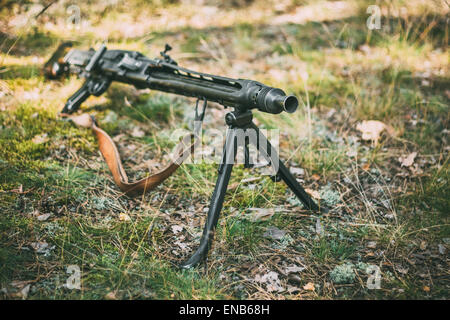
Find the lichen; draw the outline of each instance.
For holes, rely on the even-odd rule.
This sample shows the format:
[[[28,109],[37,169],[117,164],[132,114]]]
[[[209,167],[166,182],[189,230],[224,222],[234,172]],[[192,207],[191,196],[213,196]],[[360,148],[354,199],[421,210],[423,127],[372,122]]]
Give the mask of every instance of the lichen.
[[[105,197],[92,197],[90,203],[91,207],[98,210],[110,209],[110,208],[115,206],[115,204],[113,200],[109,198]]]
[[[291,196],[287,198],[287,202],[288,201],[290,205],[294,206],[298,206],[299,208],[303,208],[304,206],[302,202],[295,196]]]
[[[324,201],[326,205],[331,207],[334,206],[339,203],[340,199],[340,196],[338,192],[333,190],[331,186],[331,184],[327,184],[327,185],[321,188],[320,191],[320,197],[322,201]]]
[[[338,284],[347,284],[352,283],[355,279],[356,275],[355,274],[355,265],[351,263],[346,263],[335,267],[330,273],[330,277],[333,283]]]

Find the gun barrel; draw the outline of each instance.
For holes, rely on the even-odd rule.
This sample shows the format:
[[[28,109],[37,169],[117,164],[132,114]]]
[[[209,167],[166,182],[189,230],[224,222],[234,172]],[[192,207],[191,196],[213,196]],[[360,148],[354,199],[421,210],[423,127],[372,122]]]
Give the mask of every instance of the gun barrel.
[[[89,77],[108,77],[112,80],[131,84],[138,88],[147,88],[181,95],[206,99],[226,106],[241,109],[257,109],[263,112],[275,114],[283,112],[294,113],[298,106],[298,99],[292,95],[286,95],[283,90],[265,85],[257,81],[242,79],[235,79],[198,72],[180,67],[176,64],[163,61],[159,59],[151,60],[137,52],[120,50],[107,50],[103,47],[98,52],[92,51],[71,50],[64,59],[69,69],[82,70]],[[91,61],[96,57],[98,58],[95,64]]]
[[[158,71],[151,74],[147,81],[149,88],[161,91],[170,92],[182,95],[196,97],[203,97],[210,101],[218,102],[223,105],[242,109],[257,109],[263,112],[277,114],[284,111],[290,113],[295,112],[298,106],[298,101],[296,97],[292,95],[287,95],[280,89],[270,87],[256,81],[242,79],[218,78],[212,75],[203,75],[206,77],[200,78],[189,76],[182,76],[168,72]]]
[[[266,87],[261,91],[265,91],[258,94],[258,109],[264,112],[276,114],[284,111],[290,113],[295,112],[298,106],[298,100],[295,96],[291,95],[287,96],[281,89]]]

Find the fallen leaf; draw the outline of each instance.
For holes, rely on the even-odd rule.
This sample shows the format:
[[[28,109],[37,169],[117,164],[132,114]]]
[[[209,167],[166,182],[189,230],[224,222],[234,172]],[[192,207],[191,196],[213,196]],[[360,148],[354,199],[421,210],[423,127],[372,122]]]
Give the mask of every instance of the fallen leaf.
[[[407,274],[409,269],[407,268],[401,267],[403,266],[396,266],[396,270],[400,273],[405,274]]]
[[[305,191],[310,195],[317,200],[320,200],[320,193],[317,191],[310,189],[306,188]]]
[[[279,81],[282,81],[286,79],[286,73],[280,70],[275,69],[271,69],[270,71],[269,69],[269,73],[271,77]]]
[[[36,87],[34,90],[28,91],[23,92],[23,98],[26,100],[35,100],[39,98],[39,91]]]
[[[145,132],[141,129],[138,127],[134,127],[133,132],[132,130],[131,134],[133,137],[137,137],[140,138],[145,136]]]
[[[50,213],[46,213],[48,214],[43,214],[38,216],[37,219],[40,221],[44,221],[48,219],[51,215]]]
[[[347,151],[346,154],[348,157],[352,158],[357,156],[358,154],[356,149],[351,149]]]
[[[187,244],[178,240],[178,241],[175,242],[175,244],[179,246],[182,250],[185,250],[188,246]]]
[[[13,287],[18,288],[16,289],[21,289],[25,287],[30,281],[14,280],[9,284]]]
[[[125,138],[125,134],[121,133],[123,134],[119,134],[113,137],[112,136],[112,140],[115,142],[119,142],[124,136]]]
[[[31,287],[31,285],[30,284],[26,284],[21,290],[17,292],[12,294],[13,297],[22,298],[24,301],[28,296],[29,291]]]
[[[408,155],[409,156],[404,157],[400,157],[398,160],[401,164],[402,168],[403,166],[407,167],[411,166],[414,162],[416,155],[417,157],[417,152],[413,152]]]
[[[280,285],[277,283],[269,283],[271,284],[267,284],[266,287],[268,292],[280,292],[284,291],[284,288]]]
[[[307,283],[304,287],[303,285],[303,289],[309,291],[313,291],[315,290],[315,286],[313,282],[311,282]]]
[[[424,286],[423,289],[423,291],[428,292],[430,291],[430,287],[428,286]]]
[[[381,134],[386,128],[385,124],[379,121],[374,120],[370,120],[368,121],[363,121],[362,123],[358,123],[356,129],[362,132],[362,139],[367,141],[371,141],[377,144]]]
[[[34,136],[32,140],[33,143],[37,144],[41,144],[47,142],[49,139],[47,133],[45,133],[43,134]]]
[[[122,221],[129,221],[132,219],[125,213],[120,213],[119,216],[119,220]]]
[[[171,227],[172,231],[175,235],[176,234],[182,231],[183,229],[183,227],[179,225],[174,225],[172,226]]]
[[[263,235],[264,237],[271,238],[275,240],[280,240],[285,236],[287,232],[285,230],[281,230],[275,227],[269,227],[265,233]]]
[[[423,240],[420,244],[420,246],[419,246],[421,250],[425,250],[427,247],[427,243],[424,241]]]
[[[316,233],[319,235],[323,235],[324,231],[324,229],[321,223],[319,218],[317,218],[315,228]]]
[[[288,276],[288,280],[291,282],[298,284],[301,284],[302,282],[301,278],[297,275],[293,274],[289,274]]]
[[[287,274],[294,273],[298,273],[306,269],[305,267],[301,267],[296,265],[292,265],[285,268],[285,273]]]
[[[370,54],[371,50],[370,46],[369,46],[365,44],[363,45],[361,45],[358,49],[364,53],[366,54]]]
[[[44,253],[48,247],[49,246],[48,243],[44,242],[33,242],[29,245],[38,253]]]
[[[105,295],[105,299],[108,300],[117,300],[116,293],[117,292],[113,291]]]
[[[250,215],[250,220],[254,221],[253,222],[261,220],[267,220],[273,216],[275,212],[276,211],[272,208],[252,208],[248,209],[250,212],[249,217]]]
[[[259,283],[266,284],[267,291],[269,292],[273,292],[275,291],[280,292],[285,290],[281,285],[280,281],[276,272],[271,271],[261,276],[260,275],[256,275],[254,280]]]
[[[303,175],[305,174],[305,170],[302,168],[291,167],[289,170],[292,174],[297,175]]]
[[[287,292],[291,294],[296,292],[300,292],[301,290],[297,287],[288,285],[287,290]]]
[[[367,248],[375,249],[377,245],[377,242],[375,241],[369,241],[367,244]]]

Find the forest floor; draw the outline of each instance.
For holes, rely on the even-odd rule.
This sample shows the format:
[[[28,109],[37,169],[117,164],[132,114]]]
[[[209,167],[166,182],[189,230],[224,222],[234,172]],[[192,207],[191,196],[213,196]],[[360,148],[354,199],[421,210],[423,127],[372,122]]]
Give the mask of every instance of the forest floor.
[[[0,299],[444,299],[449,298],[449,129],[448,5],[443,2],[401,1],[381,1],[381,29],[368,30],[368,1],[235,1],[229,6],[213,5],[214,1],[199,1],[197,6],[163,0],[151,6],[140,0],[130,1],[109,1],[72,7],[59,0],[36,18],[43,5],[5,6],[0,12]],[[234,169],[208,261],[188,271],[175,267],[197,247],[217,174],[217,164],[183,164],[174,175],[145,197],[128,198],[116,187],[91,132],[56,117],[67,99],[83,82],[74,76],[60,81],[45,80],[40,69],[60,43],[67,40],[75,41],[79,48],[97,47],[105,40],[110,49],[118,48],[139,51],[151,58],[157,56],[167,42],[172,46],[171,56],[183,67],[216,75],[257,80],[298,96],[301,102],[297,113],[274,115],[254,112],[260,127],[280,130],[279,146],[281,157],[314,199],[331,208],[328,213],[316,214],[304,210],[284,183],[275,183],[259,169],[245,170],[241,164]],[[177,128],[190,128],[196,100],[114,84],[103,96],[90,98],[83,106],[116,141],[130,178],[136,179],[160,168],[174,144],[170,137]],[[226,130],[223,120],[226,110],[213,103],[208,107],[203,130]],[[79,289],[70,286],[78,271],[82,282]]]

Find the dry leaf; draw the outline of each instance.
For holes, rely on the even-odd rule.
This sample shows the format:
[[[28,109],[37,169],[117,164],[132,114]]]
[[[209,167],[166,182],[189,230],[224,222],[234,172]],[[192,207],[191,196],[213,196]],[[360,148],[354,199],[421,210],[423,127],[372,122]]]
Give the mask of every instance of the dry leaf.
[[[430,287],[428,286],[424,286],[423,289],[423,291],[428,292],[430,291]]]
[[[377,144],[381,134],[387,127],[385,124],[379,121],[374,120],[370,120],[368,121],[363,121],[362,123],[358,123],[356,129],[362,132],[362,139],[367,141],[371,141]]]
[[[272,208],[251,208],[247,210],[251,211],[250,212],[250,220],[255,221],[263,220],[267,220],[273,216],[275,212],[276,211]]]
[[[313,291],[315,290],[315,286],[313,282],[310,282],[306,284],[303,288],[305,290],[309,291]]]
[[[28,284],[19,291],[11,295],[14,297],[21,298],[24,300],[27,298],[29,291],[32,285]]]
[[[427,243],[424,241],[423,240],[420,244],[420,249],[422,250],[426,250],[427,246]]]
[[[48,214],[43,214],[38,216],[37,219],[40,221],[44,221],[48,219],[51,215],[50,213],[46,213]]]
[[[372,249],[376,248],[377,244],[377,242],[375,241],[369,241],[367,244],[367,248],[371,248]]]
[[[117,300],[116,293],[117,292],[113,291],[105,295],[105,299],[108,300]]]
[[[26,285],[30,283],[30,281],[17,280],[13,280],[10,284],[10,286],[15,287],[17,289],[21,289],[25,287]]]
[[[135,127],[131,133],[131,134],[133,137],[137,137],[140,138],[145,136],[145,132],[138,127]]]
[[[119,218],[120,221],[129,221],[132,219],[125,213],[120,213]]]
[[[397,265],[396,268],[396,269],[399,273],[406,274],[407,274],[409,269],[407,268],[405,268],[401,266]]]
[[[417,155],[417,152],[413,152],[408,155],[409,156],[403,157],[403,156],[398,159],[398,160],[401,164],[402,168],[403,166],[407,167],[411,166],[414,162],[415,159]]]
[[[261,283],[265,283],[268,292],[275,292],[273,291],[281,292],[285,290],[281,285],[280,281],[276,272],[271,271],[261,276],[256,274],[255,278],[255,281]]]
[[[185,250],[188,246],[187,244],[179,240],[174,243],[179,246],[182,250]]]
[[[295,293],[296,292],[300,292],[301,290],[297,287],[289,285],[287,287],[287,292],[291,294]]]
[[[174,225],[172,226],[171,227],[172,231],[175,235],[176,234],[182,231],[183,229],[183,227],[179,225]]]
[[[297,273],[302,271],[306,269],[305,267],[300,267],[296,265],[292,265],[285,268],[285,273],[288,274],[293,273]]]
[[[44,253],[47,249],[49,245],[45,242],[33,242],[29,245],[38,253]]]
[[[318,235],[323,235],[324,231],[324,229],[320,221],[320,218],[317,218],[316,224],[315,226],[315,230]]]
[[[305,188],[305,191],[310,195],[317,200],[320,200],[320,193],[317,191],[311,189]]]
[[[47,133],[45,133],[41,135],[37,135],[33,137],[32,142],[36,144],[41,144],[47,142],[49,139]]]
[[[275,227],[269,227],[265,233],[262,235],[265,237],[271,238],[275,240],[280,240],[285,236],[287,232],[285,230],[281,230]]]
[[[348,157],[352,158],[357,156],[358,154],[356,149],[351,149],[347,151],[346,154]]]
[[[301,176],[305,174],[305,170],[302,168],[292,167],[288,170],[293,174],[295,175],[299,175]]]

